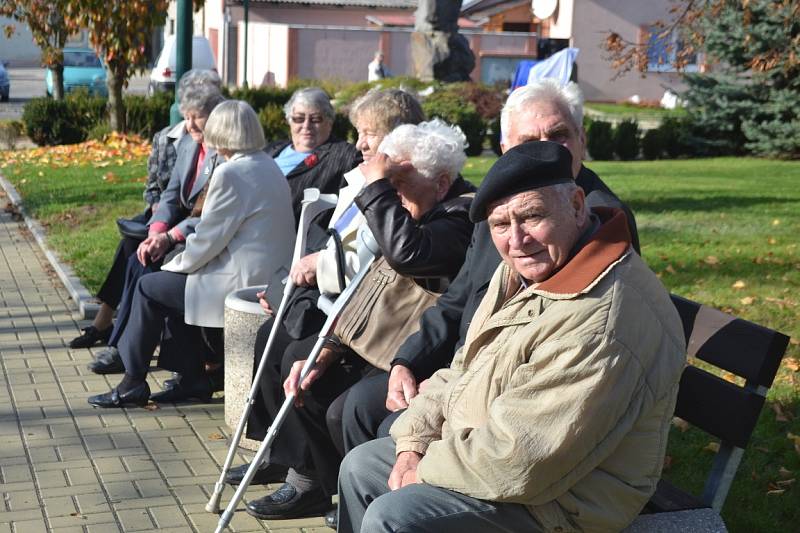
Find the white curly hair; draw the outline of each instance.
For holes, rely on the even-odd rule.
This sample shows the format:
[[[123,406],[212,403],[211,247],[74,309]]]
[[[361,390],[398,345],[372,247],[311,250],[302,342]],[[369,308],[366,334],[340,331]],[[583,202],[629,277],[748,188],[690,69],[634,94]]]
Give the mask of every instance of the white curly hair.
[[[467,145],[466,138],[459,126],[451,126],[437,117],[430,121],[420,123],[416,125],[406,124],[399,126],[386,135],[377,151],[384,153],[392,160],[398,160],[409,161],[418,172],[428,179],[434,179],[443,174],[447,175],[451,183],[457,176],[466,161],[466,155],[464,151]]]

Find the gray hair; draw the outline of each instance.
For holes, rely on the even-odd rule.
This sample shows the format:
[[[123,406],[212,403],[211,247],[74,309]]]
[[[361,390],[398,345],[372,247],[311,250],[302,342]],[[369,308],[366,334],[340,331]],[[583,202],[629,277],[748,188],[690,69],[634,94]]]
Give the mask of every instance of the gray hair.
[[[549,101],[554,103],[567,113],[577,131],[581,130],[583,126],[583,93],[577,84],[569,81],[566,85],[562,85],[556,79],[546,78],[533,82],[528,85],[520,87],[513,91],[508,98],[501,112],[501,124],[502,140],[507,139],[511,116],[517,114],[529,103],[541,101]]]
[[[184,74],[180,79],[177,86],[177,92],[179,101],[183,91],[190,87],[208,85],[216,87],[218,91],[221,91],[222,81],[219,75],[215,70],[205,69],[191,69],[184,73]]]
[[[285,116],[288,120],[292,113],[294,106],[298,104],[302,104],[317,110],[332,122],[335,118],[335,112],[330,100],[329,95],[322,89],[315,87],[309,87],[296,90],[292,95],[284,107],[284,112]]]
[[[413,167],[421,174],[427,178],[434,179],[442,174],[446,174],[452,183],[466,161],[466,155],[464,151],[467,145],[465,136],[458,126],[451,126],[440,119],[436,118],[432,120],[415,125],[408,124],[399,126],[387,135],[380,144],[378,151],[384,153],[392,159],[410,161]]]
[[[224,149],[237,153],[247,153],[262,150],[266,144],[264,134],[257,115],[248,103],[238,100],[230,100],[222,103],[215,108],[207,120],[204,131],[204,138],[207,145],[216,150]]]
[[[407,91],[400,89],[377,90],[373,89],[356,100],[350,108],[349,116],[351,123],[355,126],[357,121],[363,118],[370,120],[379,133],[386,134],[402,124],[418,124],[426,118],[418,100]]]
[[[196,112],[208,116],[214,109],[219,104],[225,100],[218,88],[207,84],[196,84],[187,86],[180,92],[179,107],[179,111],[183,115],[189,112]]]
[[[571,206],[572,198],[576,190],[580,188],[575,182],[566,182],[564,183],[560,183],[548,186],[543,189],[547,190],[551,190],[558,199],[559,207],[564,208]],[[584,210],[588,216],[589,208],[584,201]]]

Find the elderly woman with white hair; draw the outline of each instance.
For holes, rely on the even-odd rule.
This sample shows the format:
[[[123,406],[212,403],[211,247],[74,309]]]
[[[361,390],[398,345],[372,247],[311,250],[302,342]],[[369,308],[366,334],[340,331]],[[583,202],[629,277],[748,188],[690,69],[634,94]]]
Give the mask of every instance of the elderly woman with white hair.
[[[441,292],[458,271],[463,261],[472,227],[467,214],[474,188],[458,175],[465,161],[465,137],[459,129],[435,119],[417,125],[405,124],[397,127],[384,138],[376,154],[360,167],[367,183],[355,197],[355,204],[363,215],[385,259],[385,269],[432,293]],[[291,410],[270,452],[268,469],[287,472],[284,485],[272,494],[249,503],[246,511],[261,519],[289,518],[317,514],[330,509],[342,455],[326,424],[326,412],[334,401],[365,376],[386,371],[374,365],[348,345],[334,342],[323,349],[314,368],[302,384],[298,383],[300,370],[308,352],[287,350],[282,361],[282,381],[269,385],[286,393],[299,392],[299,407]],[[377,315],[369,315],[369,321],[380,321],[385,333],[400,327],[397,316]],[[340,322],[349,322],[364,310],[347,308],[340,317]]]
[[[257,116],[247,102],[229,101],[218,106],[209,116],[205,129],[205,142],[225,159],[209,180],[199,221],[192,234],[187,237],[185,249],[162,267],[161,271],[144,275],[136,286],[130,318],[117,347],[126,369],[122,382],[110,392],[90,397],[88,403],[100,407],[119,407],[130,404],[143,405],[151,398],[146,378],[151,358],[160,339],[165,318],[173,319],[172,335],[184,350],[180,368],[172,368],[182,374],[182,387],[193,390],[189,397],[210,398],[211,390],[201,357],[197,356],[202,339],[199,328],[223,328],[224,297],[236,289],[265,282],[275,271],[289,266],[295,234],[289,187],[273,160],[262,151],[265,141]],[[158,393],[151,399],[159,400]]]

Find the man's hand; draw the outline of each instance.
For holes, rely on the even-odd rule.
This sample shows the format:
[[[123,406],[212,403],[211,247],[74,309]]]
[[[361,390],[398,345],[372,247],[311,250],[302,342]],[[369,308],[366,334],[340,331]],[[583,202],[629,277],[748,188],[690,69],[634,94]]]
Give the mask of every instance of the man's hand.
[[[407,367],[400,365],[395,365],[391,370],[388,383],[388,391],[386,401],[386,409],[392,412],[407,408],[410,401],[418,392],[416,379],[413,373]]]
[[[260,291],[255,294],[259,300],[259,303],[264,312],[268,316],[272,316],[274,313],[269,303],[265,297],[267,291]]]
[[[297,264],[293,265],[290,274],[292,280],[296,286],[309,287],[316,286],[316,270],[318,258],[320,252],[316,252],[305,256],[300,259]]]
[[[295,394],[295,407],[302,407],[303,403],[302,392],[308,390],[311,386],[340,355],[325,347],[323,347],[318,356],[315,364],[304,379],[302,383],[299,383],[300,376],[306,360],[297,361],[293,364],[289,374],[283,384],[285,396],[287,397],[291,394]]]
[[[407,451],[397,455],[396,462],[390,474],[388,482],[389,488],[393,491],[411,484],[419,483],[416,473],[418,465],[423,456],[417,452]]]

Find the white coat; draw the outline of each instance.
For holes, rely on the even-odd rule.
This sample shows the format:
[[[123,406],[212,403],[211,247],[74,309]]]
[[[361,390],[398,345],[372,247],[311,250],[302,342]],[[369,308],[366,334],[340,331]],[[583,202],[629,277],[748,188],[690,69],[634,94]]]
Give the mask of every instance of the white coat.
[[[245,286],[265,284],[276,271],[289,268],[295,237],[295,224],[289,187],[286,180],[271,157],[260,150],[249,154],[236,154],[216,169],[211,179],[201,216],[194,233],[187,238],[185,250],[163,266],[162,270],[188,274],[185,293],[185,322],[192,325],[221,328],[224,323],[224,301],[227,294]]]
[[[336,295],[344,288],[339,287],[338,273],[336,259],[336,247],[333,240],[329,238],[326,249],[321,250],[316,267],[317,285],[322,293]],[[356,249],[357,230],[365,221],[364,215],[360,211],[343,227],[338,230],[344,251],[345,261],[345,279],[347,284],[359,270],[360,264]],[[341,188],[338,194],[338,199],[328,227],[333,228],[345,212],[353,203],[355,197],[362,189],[366,181],[360,169],[357,167],[343,175],[348,185]]]

